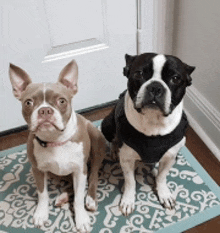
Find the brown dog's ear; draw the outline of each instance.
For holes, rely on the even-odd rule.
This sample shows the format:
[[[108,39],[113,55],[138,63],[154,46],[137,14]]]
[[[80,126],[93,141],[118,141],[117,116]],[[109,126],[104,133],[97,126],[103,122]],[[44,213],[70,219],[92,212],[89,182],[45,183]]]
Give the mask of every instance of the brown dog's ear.
[[[125,57],[126,62],[126,66],[124,67],[123,72],[124,76],[129,77],[130,71],[131,66],[133,62],[136,57],[137,56],[133,56],[126,54]]]
[[[192,79],[191,76],[190,76],[193,71],[194,71],[196,67],[192,66],[190,66],[184,63],[185,68],[187,73],[187,84],[189,87],[192,83]]]
[[[77,87],[78,79],[78,66],[75,60],[72,60],[71,62],[64,67],[60,73],[58,80],[58,82],[62,83],[64,85],[69,89],[71,90],[73,94],[76,94],[78,90],[78,85]]]
[[[9,75],[13,90],[13,93],[16,98],[20,100],[22,94],[24,90],[25,92],[26,87],[32,82],[28,74],[22,69],[17,66],[14,65],[10,63],[9,71]]]

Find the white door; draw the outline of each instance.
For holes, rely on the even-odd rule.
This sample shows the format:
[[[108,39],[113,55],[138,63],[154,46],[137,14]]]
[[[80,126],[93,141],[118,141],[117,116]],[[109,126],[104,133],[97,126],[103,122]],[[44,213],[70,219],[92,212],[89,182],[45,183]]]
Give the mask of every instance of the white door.
[[[21,115],[21,105],[13,96],[8,75],[8,70],[9,62],[19,66],[27,71],[34,82],[55,82],[61,69],[73,58],[77,61],[79,68],[79,91],[73,101],[74,110],[77,110],[104,103],[117,99],[118,95],[126,88],[126,79],[122,74],[123,68],[125,64],[124,57],[125,53],[136,55],[137,10],[135,0],[27,0],[3,0],[0,5],[1,9],[0,25],[1,29],[0,54],[0,104],[1,108],[0,119],[0,132],[6,130],[26,124]]]

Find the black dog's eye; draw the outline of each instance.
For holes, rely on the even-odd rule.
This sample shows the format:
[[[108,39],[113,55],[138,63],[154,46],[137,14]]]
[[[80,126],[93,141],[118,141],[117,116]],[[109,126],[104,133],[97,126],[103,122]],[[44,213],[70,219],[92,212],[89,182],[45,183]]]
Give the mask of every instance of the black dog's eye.
[[[173,76],[170,81],[172,82],[170,83],[177,85],[181,83],[182,81],[180,77],[178,76]]]
[[[134,75],[135,78],[142,79],[143,77],[143,71],[141,69],[140,71],[136,71]]]

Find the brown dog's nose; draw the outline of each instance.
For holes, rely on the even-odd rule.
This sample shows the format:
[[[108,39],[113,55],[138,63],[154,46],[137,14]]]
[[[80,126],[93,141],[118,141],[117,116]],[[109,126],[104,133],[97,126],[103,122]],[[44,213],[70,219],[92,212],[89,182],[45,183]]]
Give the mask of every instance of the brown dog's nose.
[[[38,112],[39,116],[43,118],[47,118],[53,115],[54,111],[52,108],[48,107],[42,107],[44,108],[40,108]]]

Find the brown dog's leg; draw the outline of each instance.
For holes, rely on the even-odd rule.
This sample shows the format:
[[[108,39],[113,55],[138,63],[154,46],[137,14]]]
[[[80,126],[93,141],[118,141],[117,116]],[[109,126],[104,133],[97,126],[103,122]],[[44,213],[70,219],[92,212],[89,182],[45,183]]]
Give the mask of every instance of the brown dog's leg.
[[[98,176],[99,170],[100,168],[106,152],[106,143],[104,138],[100,131],[99,131],[95,128],[93,126],[89,126],[89,133],[92,144],[91,153],[91,160],[90,158],[91,165],[91,169],[89,178],[88,183],[88,192],[86,198],[86,208],[91,211],[95,211],[97,207],[97,203],[96,192],[98,184]]]
[[[35,167],[32,167],[32,169],[35,180],[37,186],[38,198],[38,204],[34,214],[33,219],[34,224],[36,227],[40,227],[48,220],[49,214],[49,206],[48,208],[49,203],[49,199],[47,189],[47,173],[44,173],[40,171]]]
[[[49,216],[49,206],[48,208],[49,203],[49,199],[47,189],[47,173],[41,172],[37,167],[37,163],[34,155],[34,151],[33,141],[35,136],[30,131],[27,144],[27,155],[29,160],[32,165],[32,170],[34,178],[36,183],[38,195],[38,203],[37,207],[33,216],[33,222],[35,226],[39,227],[43,226],[44,222],[46,222]]]
[[[75,217],[76,227],[79,232],[90,232],[90,219],[88,214],[86,210],[85,209],[84,200],[85,186],[86,188],[87,172],[85,175],[85,170],[83,167],[79,167],[73,174],[74,194],[74,205]]]

